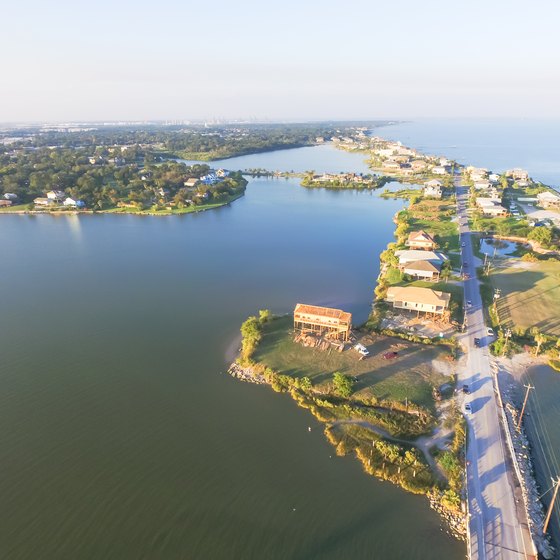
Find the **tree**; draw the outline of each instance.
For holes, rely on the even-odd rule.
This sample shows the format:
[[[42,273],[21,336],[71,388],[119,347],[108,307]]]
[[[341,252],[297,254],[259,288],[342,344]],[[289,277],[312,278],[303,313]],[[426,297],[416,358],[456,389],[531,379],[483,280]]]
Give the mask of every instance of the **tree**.
[[[241,352],[243,361],[248,361],[252,356],[262,336],[260,322],[255,316],[251,316],[241,325],[242,343],[242,350]]]
[[[549,246],[552,241],[552,230],[544,226],[537,226],[532,229],[528,236],[528,240],[533,240],[537,242],[543,246]]]
[[[532,332],[534,340],[537,345],[535,353],[536,356],[538,356],[541,347],[543,343],[545,343],[548,339],[548,338],[545,334],[540,332],[536,329],[533,333]]]
[[[262,325],[263,324],[269,321],[271,316],[271,315],[270,311],[266,309],[261,309],[263,310],[259,310],[259,321]]]
[[[350,397],[353,391],[353,382],[351,378],[339,372],[335,372],[333,375],[333,387],[336,394],[342,397],[346,398]]]

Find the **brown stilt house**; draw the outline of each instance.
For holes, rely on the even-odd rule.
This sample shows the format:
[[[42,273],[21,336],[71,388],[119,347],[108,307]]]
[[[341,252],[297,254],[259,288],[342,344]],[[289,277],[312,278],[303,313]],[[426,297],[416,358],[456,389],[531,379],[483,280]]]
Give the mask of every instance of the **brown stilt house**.
[[[352,318],[352,314],[338,309],[322,307],[298,303],[295,308],[294,313],[294,331],[315,334],[329,338],[345,341],[349,339],[352,326],[351,324]]]

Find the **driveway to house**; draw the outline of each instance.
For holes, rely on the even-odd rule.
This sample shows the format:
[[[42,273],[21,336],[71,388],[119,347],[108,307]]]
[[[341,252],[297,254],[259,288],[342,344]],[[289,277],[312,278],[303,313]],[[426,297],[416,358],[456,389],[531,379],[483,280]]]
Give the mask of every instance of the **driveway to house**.
[[[495,394],[488,345],[491,340],[486,334],[479,282],[476,275],[476,265],[472,249],[467,219],[468,187],[460,187],[460,176],[456,178],[460,239],[466,245],[462,249],[463,272],[468,273],[469,277],[464,283],[467,327],[459,338],[467,354],[466,366],[458,371],[458,385],[469,385],[470,392],[465,399],[473,411],[466,414],[468,426],[467,471],[467,483],[469,510],[469,557],[473,559],[494,560],[516,560],[526,558],[536,558],[519,492],[499,418],[499,412]],[[480,339],[479,346],[475,345],[474,338]]]

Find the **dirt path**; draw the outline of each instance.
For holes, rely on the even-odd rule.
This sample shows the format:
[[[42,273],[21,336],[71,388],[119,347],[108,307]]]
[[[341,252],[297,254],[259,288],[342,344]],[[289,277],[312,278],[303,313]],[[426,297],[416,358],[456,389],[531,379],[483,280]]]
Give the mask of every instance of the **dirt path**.
[[[443,472],[431,454],[429,450],[433,445],[437,445],[442,437],[441,432],[443,428],[438,427],[432,435],[419,437],[414,440],[407,440],[398,438],[391,435],[385,430],[375,425],[363,420],[341,420],[331,424],[331,426],[335,426],[347,424],[357,425],[368,429],[391,442],[398,443],[415,447],[421,451],[432,470],[440,480],[445,481],[447,480]]]

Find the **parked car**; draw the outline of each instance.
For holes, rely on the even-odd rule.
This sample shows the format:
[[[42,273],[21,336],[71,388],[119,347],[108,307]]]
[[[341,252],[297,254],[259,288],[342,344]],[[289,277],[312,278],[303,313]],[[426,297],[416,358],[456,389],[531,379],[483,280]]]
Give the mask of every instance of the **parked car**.
[[[481,342],[480,338],[474,338],[474,343],[475,347],[480,347],[481,343]]]
[[[494,332],[492,328],[487,328],[486,332],[488,336],[494,336]]]
[[[470,414],[472,413],[472,408],[470,404],[468,403],[467,402],[464,406],[465,413]]]
[[[462,387],[462,392],[465,394],[469,394],[470,390],[469,392],[469,386],[466,384],[465,383]]]
[[[394,351],[391,351],[384,354],[383,353],[383,358],[388,360],[391,359],[398,357],[398,353]]]
[[[369,352],[367,348],[363,345],[360,343],[359,343],[355,345],[354,348],[360,355],[365,357],[369,356]]]
[[[467,300],[466,304],[467,306],[467,308],[471,308],[472,306],[472,302],[471,300]]]

